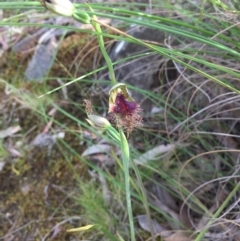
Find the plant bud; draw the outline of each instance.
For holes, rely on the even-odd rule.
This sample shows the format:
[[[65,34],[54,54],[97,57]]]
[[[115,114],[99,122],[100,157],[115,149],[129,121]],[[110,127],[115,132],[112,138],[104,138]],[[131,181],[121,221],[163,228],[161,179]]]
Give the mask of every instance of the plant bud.
[[[66,0],[41,0],[41,3],[50,11],[57,14],[65,16],[71,16],[73,15],[75,11],[75,7],[74,6],[71,2],[72,1]]]
[[[94,127],[101,128],[107,128],[111,126],[110,122],[105,118],[100,116],[94,115],[88,115],[88,118],[90,119],[86,119],[89,123],[91,125]]]

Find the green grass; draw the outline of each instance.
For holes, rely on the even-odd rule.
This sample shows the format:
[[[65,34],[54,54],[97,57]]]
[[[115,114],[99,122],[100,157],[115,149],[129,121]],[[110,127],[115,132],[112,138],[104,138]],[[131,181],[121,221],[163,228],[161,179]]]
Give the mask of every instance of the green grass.
[[[139,227],[136,216],[146,213],[146,209],[149,204],[151,218],[156,219],[160,225],[167,224],[169,230],[190,230],[192,240],[213,240],[209,237],[217,219],[221,222],[225,221],[224,228],[218,225],[218,233],[226,231],[233,235],[229,223],[236,224],[236,216],[228,208],[237,203],[239,189],[238,152],[238,112],[240,87],[239,83],[240,73],[238,66],[240,58],[240,30],[234,19],[239,15],[236,1],[203,1],[198,7],[190,1],[177,5],[170,5],[168,1],[152,1],[152,9],[160,9],[160,16],[148,14],[139,9],[148,5],[133,3],[116,3],[90,4],[100,22],[104,18],[121,21],[120,25],[125,26],[133,25],[156,29],[176,40],[177,45],[171,45],[167,41],[160,45],[135,38],[125,33],[119,25],[102,27],[104,40],[126,41],[144,46],[148,49],[147,53],[132,55],[114,62],[113,65],[127,64],[132,60],[152,55],[161,55],[165,62],[171,61],[180,74],[177,79],[168,81],[163,73],[158,80],[161,84],[153,90],[140,89],[134,85],[129,85],[129,89],[140,93],[160,109],[159,113],[146,116],[143,127],[131,134],[129,139],[131,158],[133,159],[157,146],[170,143],[176,146],[173,153],[148,162],[141,166],[137,166],[137,175],[131,166],[129,175],[131,187],[128,191],[131,196],[135,234],[137,240],[151,238],[150,234]],[[89,71],[82,71],[82,75],[59,76],[59,72],[49,72],[42,83],[24,83],[24,60],[15,73],[0,75],[1,85],[11,90],[11,99],[16,101],[21,108],[30,109],[38,118],[38,122],[33,126],[33,132],[28,132],[24,129],[21,134],[29,141],[44,128],[52,118],[53,123],[49,130],[53,133],[65,132],[67,137],[58,141],[63,160],[67,162],[77,182],[70,196],[78,209],[70,208],[62,216],[80,215],[84,221],[73,224],[74,227],[95,224],[96,228],[77,234],[80,239],[107,240],[119,240],[117,233],[125,240],[134,240],[130,236],[126,207],[124,169],[120,159],[114,151],[107,154],[114,166],[114,172],[82,157],[81,153],[86,147],[94,145],[101,139],[108,140],[115,146],[114,142],[106,135],[89,126],[85,120],[86,116],[82,100],[93,95],[93,103],[100,112],[107,112],[108,95],[102,93],[98,96],[92,90],[101,83],[96,81],[96,74],[108,68],[103,64]],[[37,2],[29,1],[0,2],[0,7],[6,15],[0,22],[0,26],[20,28],[26,26],[70,30],[97,37],[96,31],[90,29],[84,30],[71,25],[67,26],[44,24],[39,21],[42,17],[54,17]],[[166,190],[178,206],[178,210],[171,209],[167,200],[152,189]],[[84,163],[86,169],[91,169],[93,177],[86,171],[79,174],[75,169],[76,164],[74,160]],[[94,15],[85,4],[76,4],[77,8],[86,11],[90,16]],[[198,229],[204,214],[208,214],[210,218]],[[28,18],[35,10],[37,14],[36,21],[30,22]],[[2,140],[0,152],[5,154],[6,140]],[[108,204],[103,189],[107,188],[111,198]],[[66,62],[60,62],[56,54],[54,63],[59,63],[67,69]],[[216,197],[222,188],[229,196]],[[54,118],[47,113],[54,108],[58,111]],[[185,220],[177,220],[175,214],[182,214]],[[67,89],[68,99],[63,98],[63,89]],[[71,51],[78,44],[74,43],[65,52]],[[56,78],[61,78],[62,84],[56,86]],[[86,132],[97,137],[92,139],[87,137]],[[192,221],[193,227],[186,227],[189,221]],[[13,65],[17,66],[18,60],[14,59]],[[110,88],[110,81],[103,80]],[[0,129],[7,128],[2,123]],[[155,188],[144,188],[148,185]],[[5,106],[6,113],[10,110]],[[14,55],[9,48],[10,55]],[[190,212],[191,220],[188,216]]]

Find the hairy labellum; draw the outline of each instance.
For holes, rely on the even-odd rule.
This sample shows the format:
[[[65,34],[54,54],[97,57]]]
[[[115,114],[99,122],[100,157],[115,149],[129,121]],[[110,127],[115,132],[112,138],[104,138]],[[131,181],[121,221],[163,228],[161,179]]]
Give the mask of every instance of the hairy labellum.
[[[137,107],[137,106],[136,102],[131,101],[127,101],[124,96],[123,94],[117,94],[115,101],[115,106],[113,108],[112,112],[116,114],[125,115],[131,115],[136,111]]]
[[[111,88],[109,92],[109,120],[113,123],[118,127],[123,128],[127,133],[127,135],[132,132],[134,128],[143,126],[142,125],[142,118],[140,114],[142,111],[140,107],[130,95],[126,86],[124,83],[118,83]]]

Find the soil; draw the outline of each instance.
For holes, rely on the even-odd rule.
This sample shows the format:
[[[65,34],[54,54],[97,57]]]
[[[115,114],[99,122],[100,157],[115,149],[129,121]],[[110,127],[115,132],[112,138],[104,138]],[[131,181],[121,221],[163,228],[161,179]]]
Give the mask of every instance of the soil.
[[[59,112],[54,116],[54,121],[62,123],[70,130],[65,132],[64,142],[69,144],[67,149],[62,141],[58,140],[49,148],[48,144],[39,146],[30,144],[40,133],[51,134],[51,129],[45,132],[46,122],[35,110],[21,102],[21,98],[13,93],[7,95],[5,86],[1,85],[0,99],[2,103],[0,129],[3,130],[14,125],[20,125],[21,131],[2,140],[2,145],[8,152],[0,159],[4,166],[0,173],[0,209],[1,213],[0,226],[0,236],[3,241],[58,240],[76,240],[77,234],[67,234],[66,229],[81,226],[80,220],[81,208],[77,202],[73,199],[75,194],[79,193],[78,180],[80,176],[82,180],[88,181],[88,168],[80,156],[84,149],[84,143],[81,144],[80,135],[75,135],[74,130],[79,131],[77,123]],[[91,40],[91,35],[80,33],[75,33],[66,37],[59,47],[58,55],[49,76],[67,77],[65,69],[73,78],[92,68],[92,64],[96,49],[86,55],[87,50],[83,51],[86,40],[92,41],[93,48],[97,43]],[[25,56],[12,53],[10,49],[2,57],[0,65],[1,78],[6,80],[24,93],[30,94],[43,84],[24,81],[24,71],[31,55]],[[70,114],[79,119],[85,118],[86,114],[79,109],[84,98],[79,90],[79,84],[74,84],[68,88],[68,97],[70,101],[62,104],[62,91],[54,95],[54,101]],[[76,56],[76,53],[80,54],[75,63],[81,64],[81,68],[73,68],[73,60]],[[46,83],[50,89],[58,86],[57,80]],[[57,129],[58,124],[52,124],[52,129]],[[84,61],[78,59],[84,56]],[[74,105],[70,103],[77,103],[80,105]],[[46,111],[51,110],[50,105]],[[15,149],[16,153],[10,152]]]

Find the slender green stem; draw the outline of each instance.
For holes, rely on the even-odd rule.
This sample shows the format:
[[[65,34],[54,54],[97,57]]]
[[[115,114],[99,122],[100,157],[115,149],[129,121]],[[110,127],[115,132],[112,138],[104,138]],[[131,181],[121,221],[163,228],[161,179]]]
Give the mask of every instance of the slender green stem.
[[[125,179],[126,198],[128,214],[130,227],[131,237],[131,241],[135,241],[135,232],[134,228],[133,215],[131,201],[130,183],[129,168],[130,156],[129,151],[129,147],[128,142],[122,128],[119,128],[119,130],[121,145],[122,156],[124,169]]]
[[[116,80],[114,71],[112,62],[107,52],[104,44],[104,40],[102,35],[102,31],[100,26],[98,22],[97,21],[95,16],[93,16],[92,23],[93,26],[98,34],[97,33],[97,37],[101,51],[107,64],[109,70],[110,78],[112,82],[112,85],[115,85],[117,83]]]
[[[100,48],[100,49],[107,64],[110,76],[111,82],[112,80],[112,85],[115,85],[117,83],[116,80],[113,65],[111,60],[106,50],[102,32],[101,27],[98,21],[96,16],[94,15],[93,14],[91,21],[91,23],[97,33],[97,38]],[[94,12],[92,8],[88,5],[91,12]]]
[[[211,219],[210,219],[206,225],[201,231],[195,240],[196,241],[201,241],[203,238],[205,234],[209,228],[211,224],[215,221],[216,221],[217,218],[223,210],[227,205],[231,199],[236,193],[240,188],[240,182],[239,182],[228,196],[222,204],[214,214]]]

